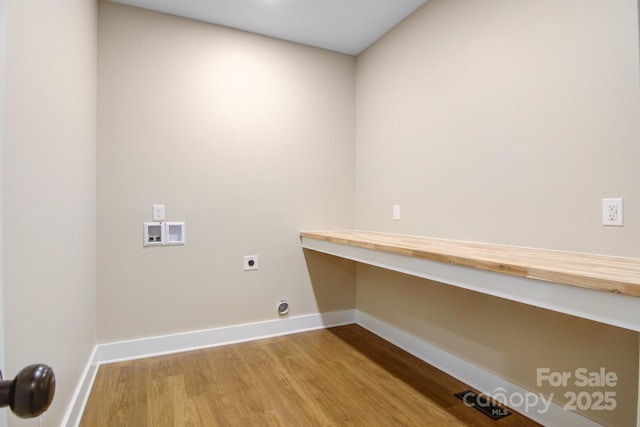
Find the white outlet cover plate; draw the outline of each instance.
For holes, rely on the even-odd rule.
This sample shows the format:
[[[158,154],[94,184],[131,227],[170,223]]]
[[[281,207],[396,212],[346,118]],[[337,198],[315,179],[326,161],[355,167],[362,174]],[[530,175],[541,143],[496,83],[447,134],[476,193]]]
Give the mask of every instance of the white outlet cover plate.
[[[623,226],[624,222],[623,207],[623,198],[604,198],[602,204],[602,224],[606,226]]]
[[[153,205],[153,220],[156,221],[164,221],[165,217],[165,205]]]
[[[244,270],[246,271],[255,270],[259,270],[258,257],[257,255],[251,255],[249,256],[244,256]],[[250,262],[253,261],[253,263]]]
[[[398,221],[400,220],[400,205],[393,205],[393,220]]]

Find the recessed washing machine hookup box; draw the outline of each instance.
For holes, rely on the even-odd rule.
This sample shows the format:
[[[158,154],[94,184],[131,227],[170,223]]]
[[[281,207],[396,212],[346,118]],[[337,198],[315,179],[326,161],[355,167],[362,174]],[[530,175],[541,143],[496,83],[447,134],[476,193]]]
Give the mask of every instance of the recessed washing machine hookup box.
[[[185,245],[185,222],[165,222],[166,245]]]
[[[144,246],[152,246],[163,245],[165,241],[165,230],[164,223],[160,222],[144,222]]]

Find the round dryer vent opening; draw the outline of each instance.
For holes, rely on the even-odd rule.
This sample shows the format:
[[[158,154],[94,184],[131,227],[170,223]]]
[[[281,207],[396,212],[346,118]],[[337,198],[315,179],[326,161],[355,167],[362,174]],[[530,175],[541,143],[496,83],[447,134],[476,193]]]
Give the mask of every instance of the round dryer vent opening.
[[[277,307],[278,314],[282,316],[288,314],[289,310],[289,306],[287,301],[285,300],[281,300]]]

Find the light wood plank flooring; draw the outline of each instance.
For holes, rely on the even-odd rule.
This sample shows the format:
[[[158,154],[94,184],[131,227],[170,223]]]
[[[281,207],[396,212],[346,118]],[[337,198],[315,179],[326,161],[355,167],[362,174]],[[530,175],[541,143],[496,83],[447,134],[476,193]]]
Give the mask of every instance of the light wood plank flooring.
[[[497,422],[464,405],[453,393],[469,389],[466,385],[414,357],[356,325],[339,327],[165,356],[104,365],[100,368],[81,423],[81,427],[108,426],[333,426],[473,426],[483,427],[532,426],[538,425],[516,413]]]

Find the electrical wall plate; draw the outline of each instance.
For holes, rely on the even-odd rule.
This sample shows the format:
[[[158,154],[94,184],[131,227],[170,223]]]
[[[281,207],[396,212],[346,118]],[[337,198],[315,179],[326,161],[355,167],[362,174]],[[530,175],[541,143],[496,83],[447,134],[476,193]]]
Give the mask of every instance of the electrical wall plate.
[[[601,201],[603,202],[602,209],[602,225],[607,226],[624,226],[623,203],[623,198],[606,198]]]
[[[153,220],[156,221],[164,221],[165,219],[165,205],[153,205]]]
[[[393,205],[393,220],[395,221],[399,221],[400,219],[401,212],[400,209],[400,205]]]
[[[244,265],[243,269],[246,271],[254,270],[258,270],[259,268],[258,259],[258,255],[251,255],[247,256],[244,256]]]

